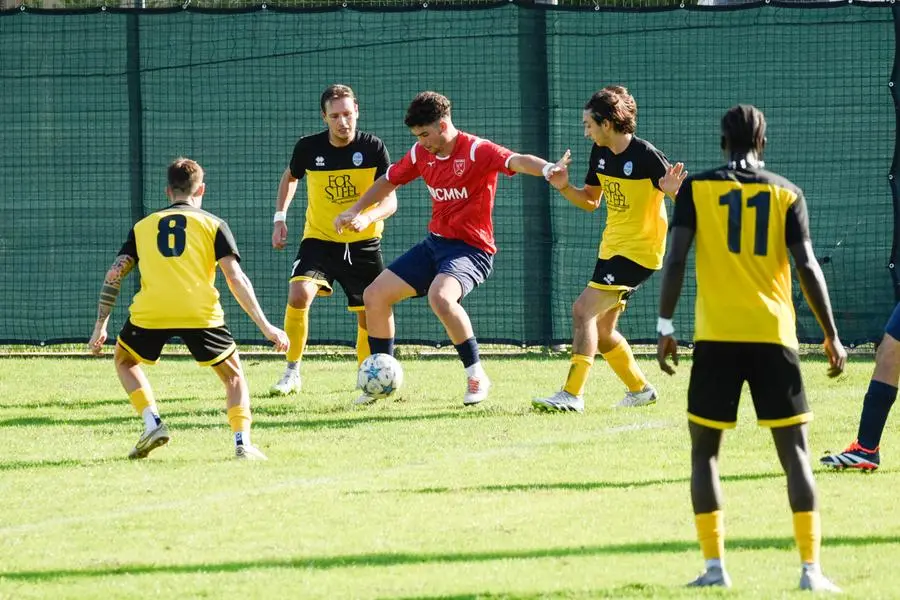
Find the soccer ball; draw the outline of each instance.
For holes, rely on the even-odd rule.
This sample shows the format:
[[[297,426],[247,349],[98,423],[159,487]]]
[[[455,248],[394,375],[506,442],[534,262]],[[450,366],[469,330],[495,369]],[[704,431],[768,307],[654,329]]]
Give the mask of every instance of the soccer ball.
[[[364,360],[359,367],[357,385],[364,393],[378,399],[387,398],[402,386],[403,378],[403,371],[399,362],[392,355],[381,353],[371,355]]]

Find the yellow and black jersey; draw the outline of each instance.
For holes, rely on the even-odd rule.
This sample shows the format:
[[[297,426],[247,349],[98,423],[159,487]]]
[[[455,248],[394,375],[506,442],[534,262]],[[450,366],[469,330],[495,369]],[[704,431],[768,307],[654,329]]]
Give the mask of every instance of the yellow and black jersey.
[[[594,144],[585,181],[586,185],[601,186],[607,209],[607,219],[599,250],[599,259],[609,259],[618,254],[649,269],[658,270],[662,265],[667,227],[667,218],[664,202],[664,194],[659,187],[659,181],[665,174],[669,164],[665,155],[648,142],[635,136],[627,148],[621,154],[615,154],[608,148]]]
[[[295,146],[290,164],[290,170],[293,176],[299,179],[306,176],[308,201],[303,237],[345,243],[380,237],[383,230],[383,222],[374,223],[360,233],[346,229],[340,234],[335,231],[333,223],[338,214],[351,207],[374,182],[377,178],[384,174],[390,164],[390,158],[383,142],[377,137],[368,133],[358,131],[353,141],[345,147],[336,147],[330,144],[328,130],[301,138]]]
[[[224,325],[224,315],[215,284],[217,260],[229,255],[241,259],[233,236],[226,222],[207,212],[184,203],[175,203],[140,220],[131,230],[119,253],[137,259],[140,273],[141,286],[130,307],[130,320],[136,326],[147,329],[177,329],[218,327]]]
[[[681,186],[675,206],[673,227],[686,227],[695,231],[697,293],[695,311],[695,341],[712,341],[773,343],[798,349],[788,247],[809,239],[808,215],[802,191],[785,178],[765,170],[732,164],[728,166],[689,177]]]

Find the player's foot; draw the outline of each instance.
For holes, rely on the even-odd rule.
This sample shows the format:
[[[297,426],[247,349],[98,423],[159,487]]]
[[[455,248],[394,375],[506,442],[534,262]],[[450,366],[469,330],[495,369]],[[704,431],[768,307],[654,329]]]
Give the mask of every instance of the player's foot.
[[[149,431],[145,431],[128,455],[128,459],[142,459],[148,456],[151,451],[168,443],[170,439],[170,435],[166,426],[164,423],[160,423],[157,427]]]
[[[836,593],[842,593],[841,589],[824,576],[820,569],[816,569],[804,568],[801,575],[799,586],[800,590],[805,590],[813,592]]]
[[[487,398],[489,389],[491,385],[491,380],[484,374],[471,376],[467,377],[467,389],[464,398],[464,405],[469,406],[477,404],[481,402]]]
[[[727,573],[720,567],[710,567],[703,573],[694,580],[687,584],[687,587],[720,587],[731,588],[731,580]]]
[[[823,465],[837,469],[843,469],[847,468],[868,471],[873,471],[879,468],[880,458],[878,447],[873,452],[862,447],[856,440],[842,452],[835,454],[827,454],[819,459]]]
[[[254,460],[263,461],[268,460],[265,454],[260,451],[259,449],[252,445],[242,444],[235,447],[235,459],[244,460]]]
[[[279,381],[272,386],[271,391],[272,395],[287,395],[301,391],[302,384],[299,369],[295,369],[287,368]]]
[[[624,398],[620,402],[616,404],[616,408],[637,407],[651,405],[656,403],[658,396],[657,390],[648,382],[643,389],[637,392],[626,391]]]
[[[584,411],[584,400],[582,395],[576,396],[564,390],[561,390],[550,397],[536,398],[532,399],[532,405],[534,409],[551,412],[578,412],[580,413]]]
[[[362,393],[359,397],[354,400],[352,404],[355,405],[369,405],[375,403],[378,399],[366,393]]]

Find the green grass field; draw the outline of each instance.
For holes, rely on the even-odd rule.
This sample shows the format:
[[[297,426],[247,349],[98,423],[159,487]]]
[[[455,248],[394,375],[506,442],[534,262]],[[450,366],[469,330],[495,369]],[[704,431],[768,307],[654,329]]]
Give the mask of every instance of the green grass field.
[[[350,409],[356,364],[348,360],[310,360],[304,364],[304,392],[287,400],[263,395],[283,366],[274,360],[244,360],[254,395],[254,440],[271,458],[267,463],[234,462],[220,385],[214,374],[186,360],[170,359],[148,370],[173,438],[171,444],[138,463],[124,459],[143,427],[118,385],[111,360],[0,358],[0,421],[5,443],[0,465],[0,598],[549,598],[692,597],[771,598],[795,595],[800,571],[784,484],[767,431],[756,428],[747,396],[738,430],[727,434],[721,464],[726,502],[727,562],[735,587],[729,593],[689,591],[681,587],[702,569],[689,501],[689,454],[684,412],[689,363],[685,361],[673,379],[662,375],[652,360],[640,361],[663,395],[655,407],[620,410],[610,408],[623,391],[601,360],[593,369],[584,416],[532,414],[529,401],[534,394],[557,390],[568,367],[566,358],[489,358],[484,362],[495,383],[491,399],[473,410],[461,407],[464,378],[455,359],[405,360],[406,381],[401,400]],[[854,598],[885,598],[900,595],[900,516],[893,503],[900,485],[900,428],[895,414],[884,439],[886,466],[873,475],[817,471],[825,538],[824,570]],[[872,363],[870,358],[854,358],[845,377],[828,381],[822,361],[804,360],[807,390],[816,414],[811,439],[813,455],[851,442]]]

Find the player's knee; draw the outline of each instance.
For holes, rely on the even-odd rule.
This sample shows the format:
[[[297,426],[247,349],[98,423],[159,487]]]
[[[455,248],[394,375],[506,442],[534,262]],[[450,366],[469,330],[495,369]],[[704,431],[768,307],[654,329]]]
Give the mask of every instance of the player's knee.
[[[377,309],[383,306],[384,302],[384,294],[380,287],[376,281],[365,288],[363,295],[363,301],[367,312],[373,309]]]
[[[288,303],[292,308],[299,309],[304,309],[309,308],[316,295],[316,289],[310,289],[308,286],[292,285],[289,291]]]
[[[594,318],[596,315],[592,314],[589,303],[580,297],[572,304],[572,313],[574,321],[583,322],[588,321]]]
[[[454,309],[454,305],[458,303],[442,290],[433,290],[435,289],[429,291],[428,296],[429,303],[433,311],[438,315],[445,315],[450,313]]]

